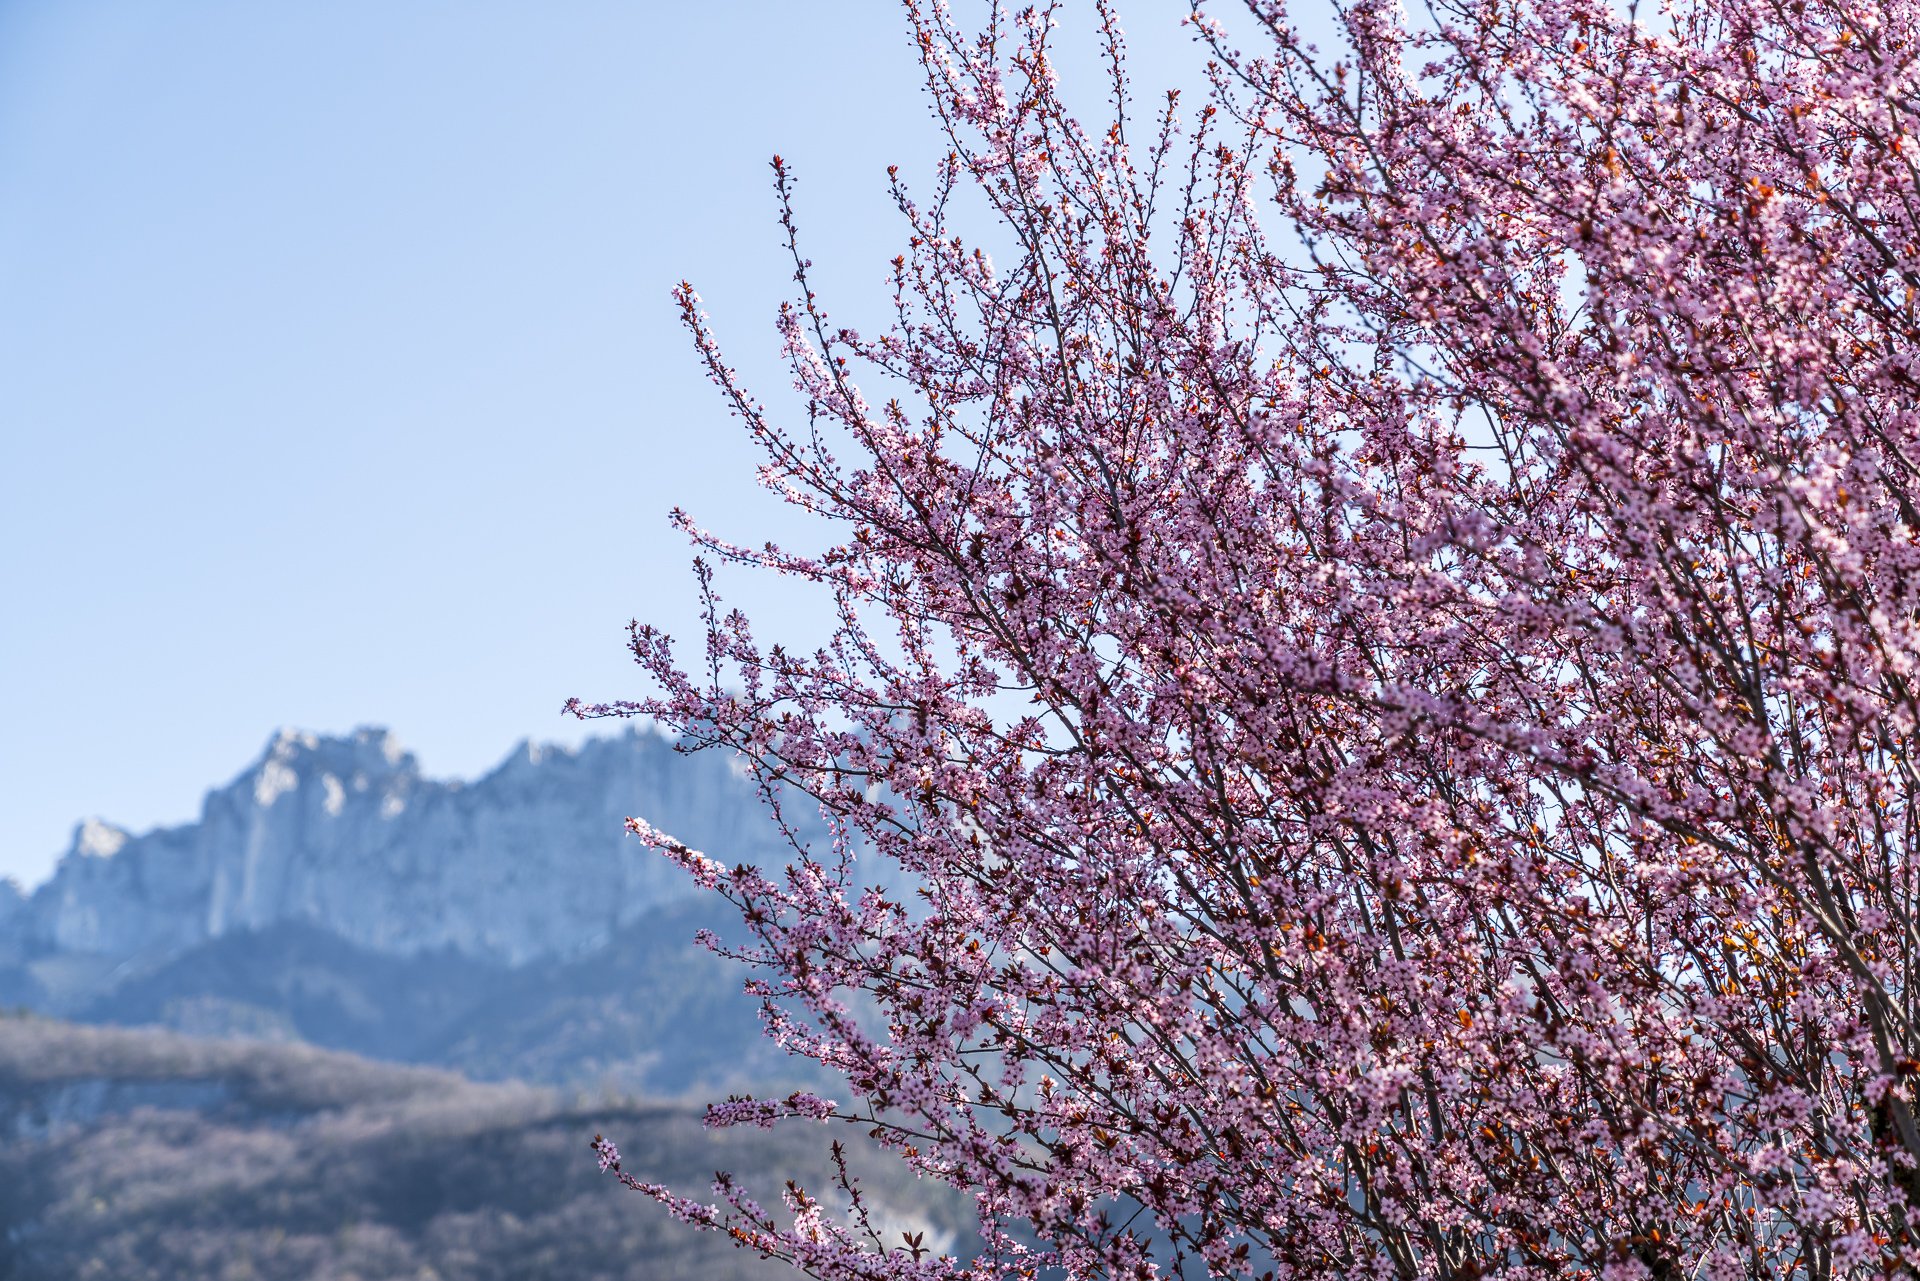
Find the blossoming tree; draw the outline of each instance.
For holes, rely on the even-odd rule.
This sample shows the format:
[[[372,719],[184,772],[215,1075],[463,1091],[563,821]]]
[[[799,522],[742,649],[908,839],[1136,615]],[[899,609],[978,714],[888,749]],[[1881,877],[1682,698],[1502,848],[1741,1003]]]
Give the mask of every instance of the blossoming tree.
[[[961,1261],[879,1234],[850,1179],[765,1211],[724,1178],[714,1205],[636,1182],[682,1217],[826,1277],[1075,1276],[1783,1278],[1920,1270],[1917,695],[1920,642],[1920,330],[1920,8],[1910,0],[1671,0],[1656,16],[1590,0],[1350,0],[1328,52],[1306,44],[1277,2],[1189,16],[1208,60],[1208,102],[1133,113],[1114,16],[1100,11],[1114,111],[1096,130],[1061,105],[1048,11],[985,14],[971,33],[936,0],[908,0],[949,156],[926,200],[896,184],[907,249],[893,264],[898,313],[877,337],[831,326],[799,270],[780,328],[809,420],[777,422],[730,371],[689,288],[678,299],[712,376],[767,456],[762,481],[842,531],[824,554],[737,547],[680,519],[709,556],[807,578],[838,603],[838,632],[815,654],[765,647],[712,597],[704,655],[691,666],[651,627],[632,634],[655,697],[576,712],[654,716],[695,743],[739,751],[777,805],[815,799],[840,838],[779,868],[726,867],[635,824],[695,878],[742,908],[773,1034],[846,1077],[846,1099],[729,1102],[712,1123],[849,1120],[926,1174],[977,1194],[983,1249]],[[1013,248],[990,258],[960,237],[968,206]]]

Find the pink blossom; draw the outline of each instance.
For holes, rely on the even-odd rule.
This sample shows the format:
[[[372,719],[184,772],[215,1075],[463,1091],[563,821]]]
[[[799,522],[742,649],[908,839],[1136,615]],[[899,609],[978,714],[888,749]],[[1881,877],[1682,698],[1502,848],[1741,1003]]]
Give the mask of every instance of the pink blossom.
[[[741,913],[771,1035],[844,1076],[850,1101],[719,1104],[714,1124],[840,1119],[978,1200],[981,1251],[963,1264],[884,1237],[838,1161],[833,1206],[796,1187],[770,1212],[723,1177],[712,1205],[632,1182],[683,1219],[825,1276],[1421,1278],[1864,1278],[1920,1268],[1916,1026],[1920,532],[1920,13],[1911,0],[1675,0],[1656,13],[1558,1],[1343,4],[1335,48],[1310,48],[1270,0],[1225,21],[1195,4],[1211,97],[1133,115],[1116,19],[1099,9],[1117,116],[1084,128],[1060,102],[1047,13],[994,14],[970,33],[936,0],[907,4],[949,153],[924,196],[894,181],[904,228],[892,325],[863,334],[830,324],[799,249],[788,166],[774,162],[797,288],[778,331],[809,418],[780,422],[740,384],[690,286],[676,295],[708,371],[764,455],[761,482],[833,530],[823,551],[744,547],[675,515],[698,549],[707,632],[696,654],[637,624],[631,642],[654,695],[577,714],[654,716],[697,747],[737,752],[796,845],[790,867],[726,867],[640,825],[635,830]],[[816,653],[763,645],[716,593],[715,565],[794,575],[832,600],[839,626]],[[961,219],[983,206],[1011,251],[989,259]],[[785,806],[816,804],[833,837],[809,848]]]

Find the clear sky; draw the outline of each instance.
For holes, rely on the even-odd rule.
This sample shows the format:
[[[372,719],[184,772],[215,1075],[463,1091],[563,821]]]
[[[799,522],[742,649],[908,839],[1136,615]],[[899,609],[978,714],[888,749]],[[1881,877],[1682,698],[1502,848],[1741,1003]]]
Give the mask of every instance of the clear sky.
[[[0,875],[41,881],[83,815],[138,829],[194,818],[204,789],[237,773],[280,725],[337,733],[367,722],[391,726],[436,775],[475,775],[522,736],[576,741],[582,730],[557,715],[565,697],[634,697],[642,686],[621,645],[636,615],[692,638],[690,552],[665,519],[676,503],[741,542],[820,540],[753,485],[753,456],[695,363],[667,294],[673,281],[692,278],[735,358],[773,401],[783,389],[770,317],[789,287],[765,166],[777,150],[799,166],[803,226],[836,320],[880,328],[886,264],[901,237],[884,192],[888,162],[923,180],[940,153],[901,12],[890,0],[654,2],[343,0],[307,5],[209,0],[0,0]],[[1137,0],[1130,23],[1137,69],[1175,68],[1194,59],[1169,0]],[[774,629],[808,631],[802,593],[738,576],[722,588]]]

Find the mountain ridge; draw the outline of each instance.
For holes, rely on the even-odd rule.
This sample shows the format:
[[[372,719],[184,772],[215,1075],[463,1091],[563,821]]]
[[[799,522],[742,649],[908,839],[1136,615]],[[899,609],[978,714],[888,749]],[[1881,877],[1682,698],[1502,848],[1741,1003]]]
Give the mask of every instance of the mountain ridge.
[[[751,789],[724,758],[681,755],[659,734],[641,728],[571,748],[522,742],[494,770],[472,782],[429,779],[388,730],[365,726],[342,738],[282,730],[248,769],[206,794],[198,821],[136,835],[94,818],[81,823],[52,877],[27,896],[11,884],[0,890],[0,958],[25,963],[55,955],[89,955],[144,967],[233,931],[304,920],[371,950],[401,955],[444,949],[511,965],[590,952],[645,912],[693,892],[683,875],[625,833],[624,820],[634,813],[696,847],[726,851],[730,862],[785,855],[786,846],[751,797]]]

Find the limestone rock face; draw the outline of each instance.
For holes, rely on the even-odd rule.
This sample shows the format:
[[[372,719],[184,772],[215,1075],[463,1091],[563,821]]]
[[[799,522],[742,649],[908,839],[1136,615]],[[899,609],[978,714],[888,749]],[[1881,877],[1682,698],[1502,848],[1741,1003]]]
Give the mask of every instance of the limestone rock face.
[[[685,875],[624,831],[624,819],[633,814],[724,862],[788,862],[790,853],[747,784],[721,755],[681,756],[659,735],[640,730],[571,749],[522,743],[494,772],[470,784],[429,779],[386,730],[367,728],[337,739],[283,730],[240,777],[207,795],[199,822],[136,836],[95,820],[81,824],[52,878],[26,899],[0,902],[4,950],[26,957],[163,958],[240,930],[257,931],[284,921],[307,922],[370,950],[402,956],[443,949],[515,966],[542,957],[572,958],[603,944],[626,922],[692,891]]]

